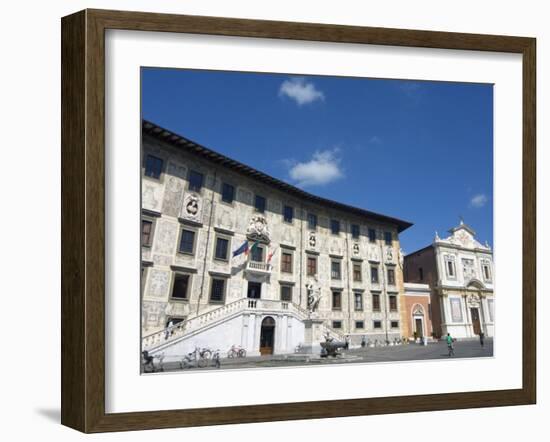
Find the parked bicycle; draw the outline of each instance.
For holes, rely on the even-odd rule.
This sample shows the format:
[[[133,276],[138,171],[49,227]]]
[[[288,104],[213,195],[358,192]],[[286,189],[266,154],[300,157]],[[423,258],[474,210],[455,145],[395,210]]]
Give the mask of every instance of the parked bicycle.
[[[210,359],[212,356],[212,350],[206,347],[202,348],[196,347],[196,351],[198,352],[199,358],[200,359]]]
[[[232,345],[232,346],[228,352],[227,355],[228,358],[242,358],[246,357],[246,351],[242,346],[238,345]]]
[[[195,367],[203,368],[207,366],[210,359],[212,355],[212,350],[207,348],[203,348],[195,347],[195,350],[189,353],[180,361],[180,365],[181,369]]]

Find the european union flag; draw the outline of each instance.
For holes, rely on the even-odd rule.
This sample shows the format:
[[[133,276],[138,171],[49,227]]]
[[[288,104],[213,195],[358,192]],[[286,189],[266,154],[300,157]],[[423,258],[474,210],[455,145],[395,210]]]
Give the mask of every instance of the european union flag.
[[[237,250],[233,251],[233,255],[231,256],[235,257],[243,253],[249,252],[248,251],[248,241],[245,241]]]

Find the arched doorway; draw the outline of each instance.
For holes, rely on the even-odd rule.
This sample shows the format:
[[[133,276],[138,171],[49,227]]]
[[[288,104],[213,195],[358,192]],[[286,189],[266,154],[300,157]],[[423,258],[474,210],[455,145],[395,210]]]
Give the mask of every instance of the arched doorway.
[[[484,287],[483,283],[477,279],[473,278],[474,279],[470,280],[467,286],[470,289],[475,289],[478,291],[467,295],[466,300],[467,305],[469,309],[470,314],[470,318],[472,326],[472,331],[474,335],[480,335],[482,330],[482,323],[484,322],[482,308],[482,299],[481,292]]]
[[[275,320],[269,316],[264,318],[261,324],[260,341],[260,355],[268,355],[273,354],[274,347],[275,327]]]
[[[425,335],[424,320],[424,308],[419,304],[417,304],[413,307],[412,312],[413,323],[413,328],[412,332],[414,337],[422,339]]]

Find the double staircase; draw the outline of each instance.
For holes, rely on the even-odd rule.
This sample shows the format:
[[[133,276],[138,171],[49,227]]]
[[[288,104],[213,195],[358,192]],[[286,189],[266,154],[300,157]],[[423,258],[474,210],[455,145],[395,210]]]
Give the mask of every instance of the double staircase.
[[[293,303],[288,301],[261,299],[242,298],[178,323],[157,332],[142,337],[142,350],[153,352],[158,350],[206,329],[228,320],[244,312],[265,312],[269,313],[278,312],[282,312],[290,314],[300,320],[308,319],[308,311]]]

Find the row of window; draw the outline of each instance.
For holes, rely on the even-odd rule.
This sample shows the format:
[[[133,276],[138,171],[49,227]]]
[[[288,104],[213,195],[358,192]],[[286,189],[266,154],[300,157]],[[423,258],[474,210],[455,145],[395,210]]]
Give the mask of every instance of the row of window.
[[[196,231],[183,228],[180,237],[178,252],[186,254],[194,254]],[[229,254],[230,240],[221,236],[217,236],[215,242],[215,249],[214,253],[215,259],[224,260],[228,260]],[[293,273],[293,252],[281,251],[281,272],[288,273]],[[152,222],[148,220],[142,220],[142,244],[148,246],[151,244]],[[317,256],[307,256],[306,271],[308,276],[317,276]],[[331,265],[331,279],[336,280],[342,279],[341,260],[332,260]],[[361,282],[363,280],[362,273],[362,264],[355,262],[352,265],[352,271],[353,281]],[[251,260],[257,262],[264,262],[264,249],[261,247],[254,247],[251,252]],[[379,284],[379,271],[377,266],[371,266],[370,271],[371,279],[371,283],[375,284]],[[392,268],[387,268],[387,285],[395,285],[395,270]]]
[[[191,274],[175,273],[172,287],[171,298],[177,300],[189,300],[189,294]],[[211,303],[221,303],[225,301],[226,278],[212,278],[211,282],[209,299]]]
[[[337,311],[342,309],[342,291],[332,291],[332,310]],[[371,293],[372,303],[372,312],[381,312],[380,293]],[[363,311],[363,293],[355,292],[354,295],[354,311]],[[397,295],[388,295],[389,307],[390,312],[397,312],[398,308]]]
[[[355,329],[364,329],[365,327],[365,322],[361,320],[357,320],[359,321],[355,321]],[[336,320],[332,322],[332,328],[337,329],[341,329],[342,327],[342,321]],[[380,320],[374,320],[373,323],[373,328],[376,329],[382,329],[382,321]],[[399,321],[395,320],[391,320],[393,321],[390,321],[390,327],[393,328],[399,328]]]
[[[171,298],[178,300],[189,300],[190,274],[175,273],[172,287]],[[225,298],[226,278],[214,278],[213,276],[210,291],[209,301],[215,303],[220,302],[224,302]],[[280,291],[280,301],[293,302],[293,285],[281,284]],[[337,311],[342,309],[342,291],[332,291],[332,310]],[[364,307],[363,293],[354,292],[354,311],[363,311]],[[372,293],[372,312],[381,312],[380,293]],[[388,300],[390,312],[398,312],[398,306],[397,295],[389,295]]]
[[[173,299],[188,300],[189,292],[190,275],[175,273],[174,282],[171,295]],[[225,297],[226,279],[220,278],[213,278],[211,283],[210,296],[210,302],[214,303],[223,302]],[[292,286],[286,285],[281,285],[281,301],[292,302]],[[362,294],[355,292],[355,311],[363,310],[363,303]],[[373,311],[380,311],[380,303],[379,294],[373,294]],[[390,305],[390,311],[397,311],[397,301],[396,296],[390,295],[389,299]],[[335,302],[341,305],[340,292],[333,292],[333,306]],[[359,320],[355,322],[355,329],[364,329],[364,320]],[[382,320],[373,320],[373,328],[378,329],[382,328]],[[338,329],[342,328],[342,321],[332,321],[333,328]],[[399,321],[391,320],[391,328],[399,328]]]
[[[153,155],[147,155],[145,163],[145,175],[151,178],[159,179],[163,168],[163,160]],[[188,177],[189,186],[188,187],[190,191],[200,192],[204,183],[204,174],[190,169]],[[231,203],[235,200],[235,188],[232,184],[222,183],[221,196],[222,202]],[[260,213],[264,213],[266,209],[266,198],[260,195],[255,195],[254,204],[255,210]],[[285,222],[292,223],[294,218],[294,210],[293,206],[283,205],[283,218]],[[318,223],[316,214],[308,212],[307,217],[308,230],[316,230]],[[338,235],[341,230],[340,221],[335,219],[331,219],[330,224],[331,234]],[[360,235],[360,226],[356,224],[351,224],[351,230],[352,238],[357,239]],[[368,237],[370,242],[376,242],[376,229],[368,228]],[[386,245],[392,245],[392,232],[384,232],[384,240]]]
[[[445,255],[444,259],[447,276],[448,278],[452,279],[456,278],[457,272],[456,274],[455,257],[452,255]],[[475,277],[475,273],[474,262],[472,259],[462,258],[464,268],[464,272],[465,276]],[[489,282],[492,280],[491,273],[491,268],[489,260],[482,260],[481,263],[482,275],[485,281]]]
[[[333,260],[331,263],[331,279],[337,280],[341,279],[341,260]],[[360,282],[363,280],[362,275],[362,267],[361,263],[354,262],[352,265],[352,277],[353,281]],[[372,264],[370,268],[371,282],[373,284],[379,284],[379,267]],[[391,268],[387,268],[387,285],[395,285],[395,269]],[[314,276],[315,274],[310,272],[310,260],[314,260],[316,266],[316,257],[308,257],[308,276]]]

